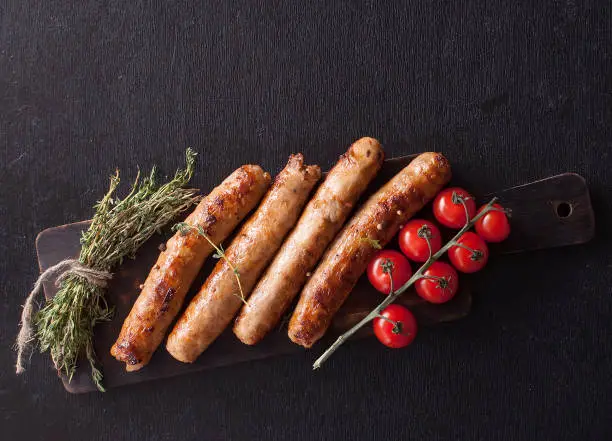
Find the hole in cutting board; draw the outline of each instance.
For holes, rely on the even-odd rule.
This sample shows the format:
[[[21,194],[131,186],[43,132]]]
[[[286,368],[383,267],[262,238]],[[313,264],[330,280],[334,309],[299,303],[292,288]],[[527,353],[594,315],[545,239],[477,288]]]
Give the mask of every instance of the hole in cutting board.
[[[555,209],[556,213],[559,218],[565,218],[570,217],[573,211],[573,205],[568,202],[560,202],[556,204],[556,208]]]

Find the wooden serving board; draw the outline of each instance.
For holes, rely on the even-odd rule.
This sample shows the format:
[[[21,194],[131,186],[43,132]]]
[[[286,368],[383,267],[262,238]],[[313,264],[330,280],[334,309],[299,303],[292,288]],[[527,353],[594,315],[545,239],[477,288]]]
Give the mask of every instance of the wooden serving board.
[[[286,332],[286,323],[282,324],[259,344],[252,347],[244,345],[234,337],[230,327],[194,364],[184,364],[175,360],[161,346],[146,367],[136,372],[126,373],[123,363],[118,362],[108,353],[140,291],[139,286],[143,282],[159,254],[158,246],[166,241],[167,237],[155,236],[142,246],[135,259],[126,261],[117,270],[107,292],[107,300],[116,307],[113,320],[97,326],[94,338],[95,347],[104,375],[104,384],[108,388],[195,372],[207,369],[305,350],[289,341]],[[589,195],[584,179],[578,175],[567,173],[496,193],[505,207],[512,209],[512,233],[507,241],[491,249],[492,254],[517,252],[584,243],[594,236],[594,218]],[[41,272],[64,259],[77,257],[80,249],[79,239],[82,231],[88,227],[89,220],[43,230],[37,237],[36,245]],[[362,277],[345,304],[336,316],[327,336],[312,349],[317,355],[336,337],[363,317],[381,301],[381,296],[369,286],[366,278]],[[424,302],[413,292],[406,293],[400,300],[414,312],[420,325],[433,325],[458,319],[469,313],[472,299],[470,291],[462,279],[462,288],[453,300],[443,305],[435,305]],[[70,383],[64,375],[60,375],[66,390],[72,393],[83,393],[97,390],[90,379],[89,365],[83,362]],[[413,155],[387,160],[369,191],[374,191],[410,162]],[[216,263],[210,258],[200,273],[187,297],[186,304],[199,288]],[[58,292],[53,283],[45,283],[45,298],[51,298]],[[366,326],[356,337],[364,337],[372,333]],[[494,196],[488,194],[483,202]]]

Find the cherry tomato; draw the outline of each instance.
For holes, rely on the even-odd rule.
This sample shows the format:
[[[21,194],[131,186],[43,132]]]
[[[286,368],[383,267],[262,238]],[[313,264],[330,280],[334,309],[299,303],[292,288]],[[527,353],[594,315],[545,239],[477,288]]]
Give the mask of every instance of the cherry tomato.
[[[412,274],[412,270],[408,259],[398,251],[390,250],[381,250],[376,253],[368,265],[367,272],[368,278],[373,287],[384,294],[389,294],[391,289],[391,275],[393,278],[393,289],[399,288],[409,280]]]
[[[391,304],[382,311],[381,316],[386,318],[377,317],[373,321],[373,325],[374,333],[381,343],[391,348],[401,348],[410,344],[416,336],[417,330],[417,323],[412,313],[406,307],[396,304]]]
[[[505,240],[510,233],[510,225],[507,216],[502,207],[498,204],[494,204],[493,207],[497,209],[488,212],[476,222],[475,229],[479,236],[488,242],[501,242]],[[479,214],[486,206],[482,206],[478,211]]]
[[[432,254],[438,251],[441,247],[441,235],[437,226],[430,221],[418,219],[414,219],[407,223],[402,229],[399,234],[399,246],[403,253],[410,259],[416,262],[424,262],[428,259],[430,254],[426,239],[424,238],[424,234],[428,234]]]
[[[425,277],[420,279],[415,282],[415,286],[417,294],[426,301],[437,304],[444,303],[452,299],[455,295],[458,289],[458,275],[455,269],[450,265],[446,263],[437,261],[432,264],[424,273]]]
[[[456,269],[462,272],[467,273],[477,272],[485,266],[488,260],[489,253],[487,245],[482,238],[473,232],[469,231],[461,236],[458,240],[458,245],[452,246],[448,252],[449,259]]]
[[[436,218],[441,224],[447,227],[457,229],[462,228],[467,222],[464,205],[456,198],[462,197],[467,207],[470,219],[475,216],[476,208],[473,196],[463,189],[456,187],[452,187],[442,190],[436,197],[433,204],[433,211]]]

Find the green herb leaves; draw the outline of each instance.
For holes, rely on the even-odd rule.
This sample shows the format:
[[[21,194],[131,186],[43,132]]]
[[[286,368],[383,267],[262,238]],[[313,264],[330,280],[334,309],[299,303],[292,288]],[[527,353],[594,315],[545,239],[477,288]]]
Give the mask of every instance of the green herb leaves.
[[[379,240],[372,239],[368,237],[363,237],[359,239],[361,240],[359,241],[364,242],[368,244],[373,248],[378,250],[382,249],[382,247]]]
[[[173,231],[178,231],[183,235],[187,234],[191,231],[197,231],[197,234],[206,239],[216,252],[211,256],[216,259],[224,259],[235,275],[240,295],[237,295],[244,304],[248,304],[245,297],[241,283],[239,271],[226,256],[222,244],[217,245],[212,241],[201,226],[192,226],[184,222],[180,222],[173,226]]]
[[[197,190],[183,188],[193,175],[196,152],[186,149],[186,168],[177,172],[172,180],[160,186],[156,184],[156,168],[141,181],[139,172],[129,194],[123,200],[114,195],[120,181],[118,171],[112,176],[109,191],[95,206],[95,214],[89,228],[82,236],[79,260],[83,265],[97,270],[108,271],[127,257],[133,257],[142,244],[172,220],[198,201]],[[57,295],[40,310],[35,318],[36,332],[41,351],[49,351],[57,369],[65,373],[70,380],[74,375],[79,357],[85,355],[90,364],[94,383],[103,392],[102,374],[96,366],[96,359],[93,344],[93,331],[96,324],[111,318],[114,310],[106,303],[103,288],[94,285],[78,275],[70,275],[62,283]]]

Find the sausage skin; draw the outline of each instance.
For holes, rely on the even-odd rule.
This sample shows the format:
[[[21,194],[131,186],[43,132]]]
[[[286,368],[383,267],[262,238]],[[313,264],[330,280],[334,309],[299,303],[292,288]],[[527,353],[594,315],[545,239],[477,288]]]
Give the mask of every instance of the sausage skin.
[[[247,298],[259,276],[280,246],[284,237],[294,225],[312,189],[322,174],[318,166],[304,166],[302,154],[300,154],[291,156],[287,165],[280,173],[257,210],[248,220],[225,252],[226,259],[221,259],[178,321],[168,338],[166,348],[173,357],[182,362],[193,362],[226,328],[242,304],[238,282],[232,266],[238,271],[243,295]]]
[[[293,342],[308,348],[321,338],[328,328],[334,315],[341,307],[377,250],[366,239],[378,240],[383,248],[393,238],[403,224],[435,196],[450,179],[451,171],[449,162],[442,154],[428,152],[420,155],[379,190],[370,197],[339,234],[326,252],[315,272],[303,288],[299,302],[290,321],[288,335]]]
[[[251,345],[256,344],[271,330],[275,327],[307,279],[307,275],[314,267],[333,238],[340,229],[360,196],[380,169],[384,156],[382,148],[378,141],[372,138],[362,138],[355,142],[338,161],[307,205],[298,222],[283,244],[281,248],[252,292],[247,305],[243,306],[233,328],[234,333],[243,343]]]
[[[180,309],[191,284],[213,248],[206,239],[193,230],[186,234],[177,233],[168,240],[156,263],[150,272],[137,299],[123,325],[119,336],[110,352],[117,360],[125,362],[127,371],[135,371],[146,365],[163,339],[167,329]],[[187,218],[185,222],[193,226],[200,225],[214,243],[219,243],[227,237],[244,217],[253,209],[263,196],[270,184],[270,175],[257,165],[244,165],[235,171],[199,203],[195,209]]]

